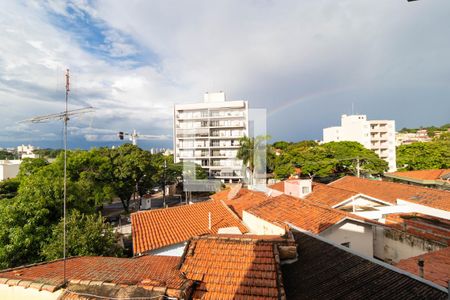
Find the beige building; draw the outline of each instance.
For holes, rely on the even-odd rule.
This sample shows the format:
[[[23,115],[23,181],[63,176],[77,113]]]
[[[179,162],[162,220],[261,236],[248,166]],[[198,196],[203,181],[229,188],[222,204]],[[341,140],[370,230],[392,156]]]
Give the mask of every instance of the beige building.
[[[323,140],[325,143],[335,141],[335,142],[344,141],[355,141],[360,143],[368,149],[372,150],[382,159],[389,163],[389,172],[396,172],[395,120],[367,120],[367,115],[341,115],[341,126],[323,128]]]

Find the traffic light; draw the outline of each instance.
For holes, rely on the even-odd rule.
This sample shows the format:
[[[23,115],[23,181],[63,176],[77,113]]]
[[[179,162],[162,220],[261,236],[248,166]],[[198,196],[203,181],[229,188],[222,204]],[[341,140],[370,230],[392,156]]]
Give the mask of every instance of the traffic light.
[[[122,140],[124,139],[124,132],[119,132],[118,135],[119,139]]]

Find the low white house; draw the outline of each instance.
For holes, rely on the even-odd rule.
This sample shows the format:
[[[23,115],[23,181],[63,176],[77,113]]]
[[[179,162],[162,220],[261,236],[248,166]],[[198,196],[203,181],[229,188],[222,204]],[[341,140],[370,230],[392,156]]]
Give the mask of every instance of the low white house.
[[[0,160],[0,181],[6,180],[7,179],[14,178],[18,175],[21,162],[23,162],[20,160]]]

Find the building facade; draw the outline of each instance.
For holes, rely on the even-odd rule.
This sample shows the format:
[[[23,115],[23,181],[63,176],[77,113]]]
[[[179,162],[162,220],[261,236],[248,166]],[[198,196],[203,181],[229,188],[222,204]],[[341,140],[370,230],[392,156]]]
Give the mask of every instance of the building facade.
[[[174,158],[176,163],[185,161],[192,162],[202,166],[205,170],[210,178],[216,178],[226,182],[236,182],[241,180],[245,174],[242,173],[242,161],[236,158],[237,152],[239,148],[239,140],[243,137],[248,135],[248,102],[240,100],[238,101],[226,101],[224,92],[218,93],[206,93],[204,97],[204,102],[200,103],[175,105],[174,110]]]
[[[368,149],[372,150],[382,159],[389,163],[389,172],[396,172],[396,158],[395,125],[395,120],[367,120],[367,115],[341,115],[341,126],[323,128],[323,140],[325,143],[335,141],[335,142],[344,141],[355,141],[360,143]]]

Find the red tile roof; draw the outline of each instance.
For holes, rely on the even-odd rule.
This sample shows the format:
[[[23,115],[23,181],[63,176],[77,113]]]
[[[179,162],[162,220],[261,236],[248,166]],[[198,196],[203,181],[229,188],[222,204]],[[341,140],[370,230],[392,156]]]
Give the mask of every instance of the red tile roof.
[[[393,204],[397,204],[397,199],[405,200],[410,202],[443,210],[450,211],[450,191],[441,190],[405,184],[382,181],[359,178],[351,176],[346,176],[329,184],[329,186],[344,189],[350,191],[364,194]]]
[[[436,251],[409,258],[404,260],[399,261],[396,265],[396,267],[400,268],[416,275],[419,273],[418,261],[421,257],[424,261],[424,278],[442,286],[447,288],[450,277],[450,246],[441,250]]]
[[[387,173],[387,175],[393,175],[398,177],[402,177],[406,179],[430,180],[441,180],[441,177],[449,173],[450,173],[450,169],[432,169],[428,170],[419,170],[411,171],[395,172]]]
[[[159,256],[146,256],[134,259],[126,258],[104,257],[89,257],[75,257],[67,259],[66,264],[66,276],[68,281],[72,283],[77,283],[84,281],[88,282],[93,281],[100,283],[110,283],[120,285],[133,285],[153,287],[157,286],[178,289],[187,281],[179,272],[177,268],[179,261],[179,257]],[[46,290],[53,292],[59,288],[63,283],[63,260],[55,261],[21,267],[0,271],[0,283],[4,284],[21,286]]]
[[[249,191],[245,189],[241,189],[240,195],[229,200],[224,200],[224,203],[227,205],[242,219],[242,212],[251,208],[255,206],[269,198],[265,193],[256,191]]]
[[[303,229],[318,234],[331,226],[348,217],[351,217],[355,219],[361,219],[361,218],[327,206],[307,200],[304,200],[283,194],[279,196],[271,198],[248,210],[247,212],[283,228],[286,226],[286,222]]]
[[[304,198],[314,202],[322,203],[331,207],[336,205],[358,194],[358,193],[319,183],[314,183],[312,188],[312,192]]]
[[[218,233],[219,228],[232,227],[238,227],[243,234],[249,231],[246,228],[235,214],[221,201],[212,200],[194,204],[155,210],[137,212],[131,215],[132,227],[133,249],[135,254],[157,249],[174,244],[185,242],[194,236],[213,233]],[[211,229],[209,229],[209,213],[211,213]]]
[[[279,266],[279,260],[278,251],[274,243],[266,239],[261,240],[249,238],[238,239],[216,236],[208,236],[192,239],[185,253],[184,260],[180,270],[190,279],[200,282],[193,294],[193,299],[278,299],[284,294]]]
[[[267,186],[271,189],[279,191],[284,193],[284,181],[280,181],[280,182],[273,184],[269,186]]]

